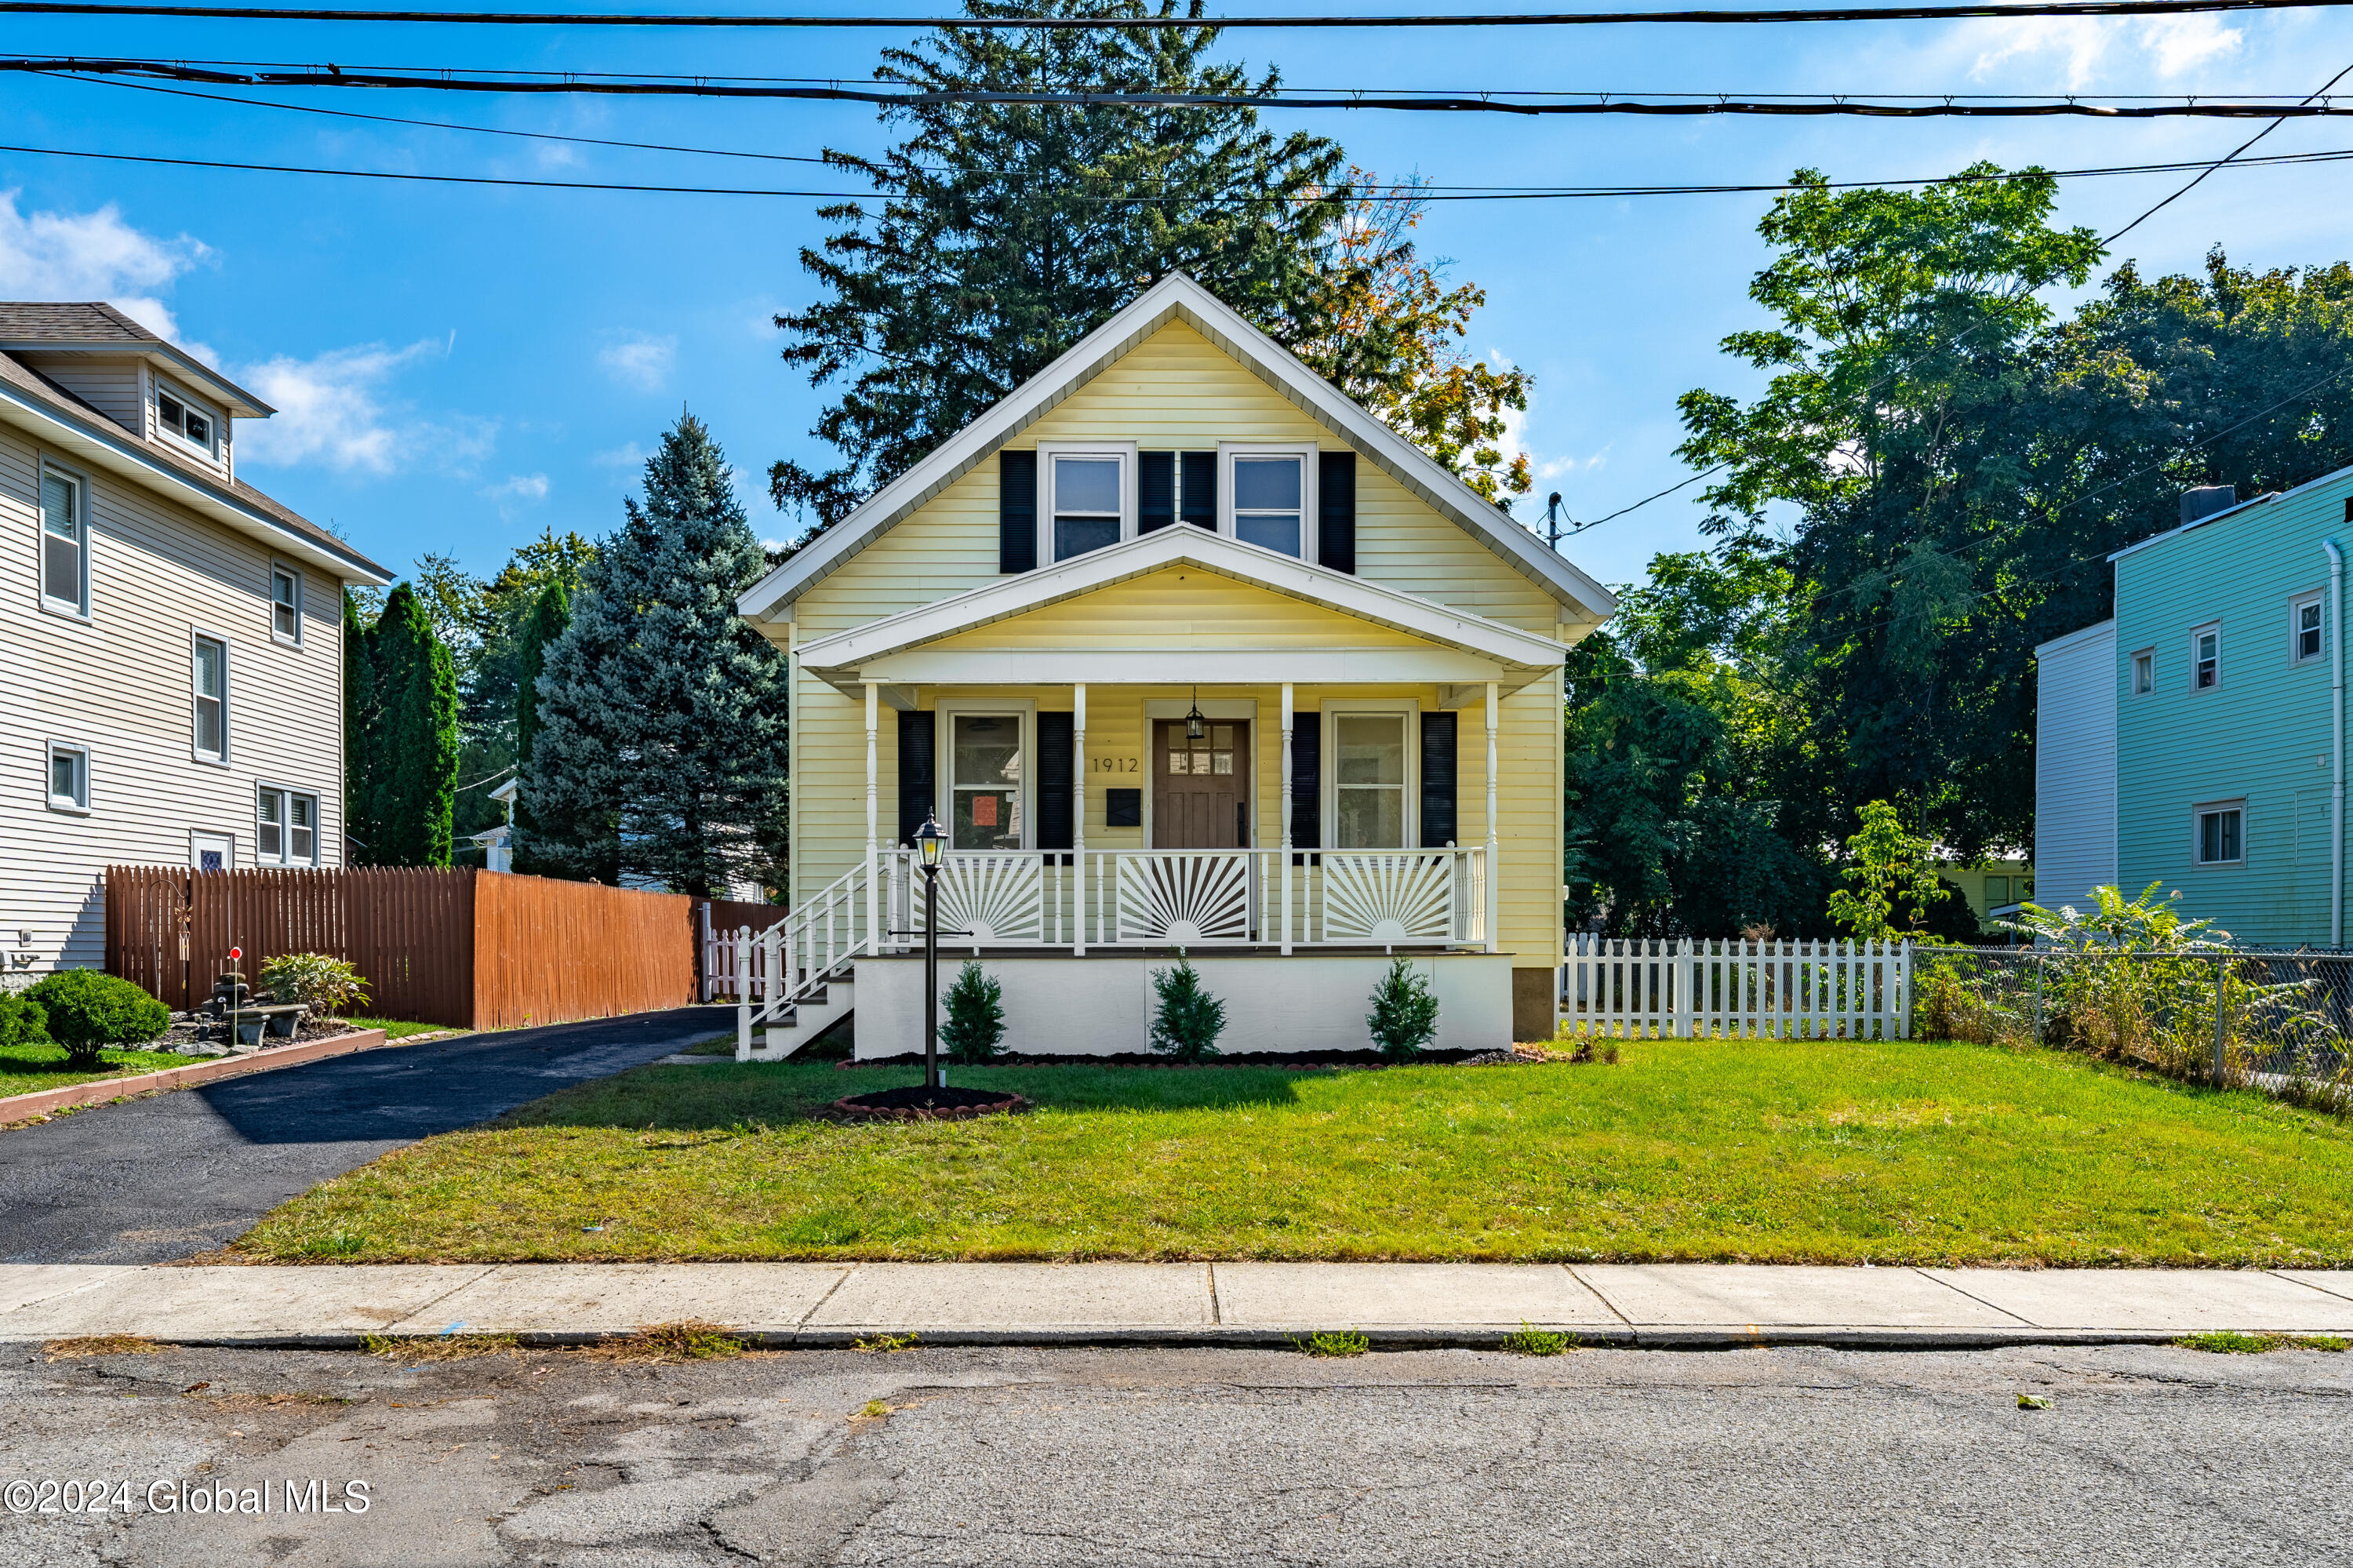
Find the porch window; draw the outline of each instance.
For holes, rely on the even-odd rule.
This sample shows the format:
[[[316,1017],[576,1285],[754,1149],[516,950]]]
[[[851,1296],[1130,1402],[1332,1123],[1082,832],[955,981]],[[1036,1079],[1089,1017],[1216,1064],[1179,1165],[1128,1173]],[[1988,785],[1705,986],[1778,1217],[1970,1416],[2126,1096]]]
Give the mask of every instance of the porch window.
[[[1021,771],[1021,718],[1017,715],[951,715],[952,842],[955,850],[1008,850],[1023,848]]]
[[[1122,537],[1123,459],[1115,455],[1057,455],[1052,459],[1050,477],[1054,560],[1062,560],[1118,543]]]
[[[1338,849],[1397,848],[1405,846],[1407,755],[1407,716],[1402,714],[1338,714],[1334,717],[1335,770],[1335,830],[1332,847]]]

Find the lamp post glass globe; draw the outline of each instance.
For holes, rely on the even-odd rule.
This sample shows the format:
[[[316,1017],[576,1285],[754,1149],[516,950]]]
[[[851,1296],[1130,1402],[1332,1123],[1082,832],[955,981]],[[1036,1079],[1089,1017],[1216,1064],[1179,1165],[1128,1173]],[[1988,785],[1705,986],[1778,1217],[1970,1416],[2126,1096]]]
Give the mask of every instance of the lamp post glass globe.
[[[926,872],[938,869],[947,841],[947,835],[937,823],[934,816],[927,815],[926,821],[913,837],[920,853],[922,866]]]

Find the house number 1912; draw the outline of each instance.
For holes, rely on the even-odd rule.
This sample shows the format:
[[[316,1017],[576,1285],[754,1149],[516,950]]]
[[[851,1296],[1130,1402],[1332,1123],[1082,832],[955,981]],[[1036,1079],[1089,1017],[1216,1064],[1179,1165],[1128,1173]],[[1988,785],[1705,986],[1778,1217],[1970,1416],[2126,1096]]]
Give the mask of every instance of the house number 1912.
[[[1136,773],[1140,771],[1139,758],[1131,758],[1095,757],[1090,758],[1090,771],[1096,773]]]

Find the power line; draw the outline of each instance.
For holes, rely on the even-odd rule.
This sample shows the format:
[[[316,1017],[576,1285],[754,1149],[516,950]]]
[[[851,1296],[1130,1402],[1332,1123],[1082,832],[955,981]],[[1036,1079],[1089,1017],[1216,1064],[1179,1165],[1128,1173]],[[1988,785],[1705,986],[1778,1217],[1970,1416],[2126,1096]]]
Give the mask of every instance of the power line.
[[[2258,142],[2278,129],[2284,120],[2275,119],[2241,144],[2210,165],[2183,185],[2103,239],[2104,248],[2128,233],[2158,211],[2188,194],[2216,170],[2232,162]],[[2305,101],[2308,103],[2324,98],[2327,91],[2353,69],[2353,65],[2339,71]]]
[[[832,201],[865,199],[879,193],[759,187],[731,187],[581,180],[563,180],[370,170],[111,153],[81,149],[0,144],[0,152],[131,164],[398,182],[628,193],[819,199]],[[1472,188],[1425,197],[1436,201],[1507,201],[1615,199],[1646,196],[1778,193],[1793,188],[1785,184],[1575,187],[1482,190]],[[1830,188],[1866,188],[1904,185],[1925,185],[2034,177],[2073,178],[2175,172],[2196,164],[2163,164],[2052,171],[2007,171],[1993,175],[1832,182]],[[2244,168],[2353,161],[2353,148],[2242,160],[2232,166]],[[1176,199],[1164,195],[1123,196],[1058,192],[1056,199],[1106,204],[1146,204]],[[1414,186],[1377,186],[1375,195],[1412,193]],[[1689,479],[1659,494],[1662,496],[1693,482]],[[1303,196],[1293,199],[1306,203],[1325,198]],[[1578,525],[1577,533],[1609,518]],[[444,126],[455,130],[483,130],[480,127]]]
[[[259,109],[394,125],[622,149],[812,164],[843,169],[824,157],[575,136],[438,121],[380,115],[238,97],[112,78],[90,78],[60,74],[56,79]],[[1358,194],[1377,198],[1409,194],[1425,201],[1590,199],[1636,196],[1778,193],[1793,188],[1786,182],[1574,186],[1481,185],[1419,182],[1366,185]],[[2051,177],[2063,179],[2126,176],[2196,170],[2211,172],[2217,161],[2202,159],[2051,170],[2031,167],[1989,174],[1892,177],[1824,182],[1825,189],[1922,186]],[[2241,167],[2269,167],[2353,160],[2353,148],[2266,155],[2236,161]],[[1012,175],[1025,171],[913,164],[930,174]],[[1077,199],[1151,202],[1166,198],[1153,196],[1126,197],[1086,196]],[[62,156],[80,155],[63,149],[20,149]],[[358,175],[360,171],[305,170],[285,172]],[[231,165],[277,173],[280,165]],[[745,190],[728,194],[783,195],[791,193]],[[831,193],[845,200],[862,193]],[[573,188],[598,188],[586,181]],[[688,188],[648,186],[632,189]]]
[[[1595,93],[1588,101],[1524,101],[1496,91],[1403,95],[1358,90],[1233,93],[1023,91],[961,89],[934,91],[886,90],[766,79],[589,76],[584,73],[500,72],[459,75],[452,71],[312,68],[235,71],[183,61],[66,57],[0,58],[0,72],[139,77],[223,86],[409,89],[496,93],[675,96],[849,101],[891,108],[997,103],[1046,106],[1374,110],[1551,116],[1630,115],[1682,117],[1714,115],[1890,118],[2300,119],[2353,115],[2353,106],[2324,99],[2294,103],[2197,99],[2092,102],[2080,98],[1969,102],[1955,96],[1932,101],[1705,97],[1631,99]]]
[[[767,15],[693,15],[431,11],[87,3],[83,0],[0,0],[0,15],[51,15],[202,19],[485,26],[539,26],[670,28],[1029,30],[1082,31],[1508,28],[1644,25],[1772,25],[1986,18],[2018,19],[2254,12],[2339,8],[2353,0],[2050,0],[2046,3],[1938,4],[1912,5],[1465,15],[1187,16],[1126,17],[1018,16],[1014,17]]]

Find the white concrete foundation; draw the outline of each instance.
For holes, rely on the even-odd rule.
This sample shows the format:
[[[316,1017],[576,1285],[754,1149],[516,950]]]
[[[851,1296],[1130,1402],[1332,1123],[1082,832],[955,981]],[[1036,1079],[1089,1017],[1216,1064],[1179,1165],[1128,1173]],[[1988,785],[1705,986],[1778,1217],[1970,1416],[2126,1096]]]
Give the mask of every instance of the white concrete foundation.
[[[1227,1027],[1219,1047],[1225,1052],[1332,1052],[1372,1049],[1366,1023],[1372,993],[1390,962],[1380,955],[1202,954],[1191,956],[1207,991],[1227,1003]],[[1107,950],[1079,957],[1067,952],[985,954],[979,961],[1003,986],[1008,1050],[1025,1054],[1102,1054],[1145,1052],[1155,1000],[1149,971],[1174,965],[1174,956]],[[1509,954],[1449,953],[1409,959],[1430,980],[1440,1004],[1435,1050],[1500,1050],[1512,1045],[1512,973]],[[858,959],[855,1054],[862,1060],[923,1051],[923,959],[919,954]],[[944,992],[969,953],[940,955],[940,989]]]

